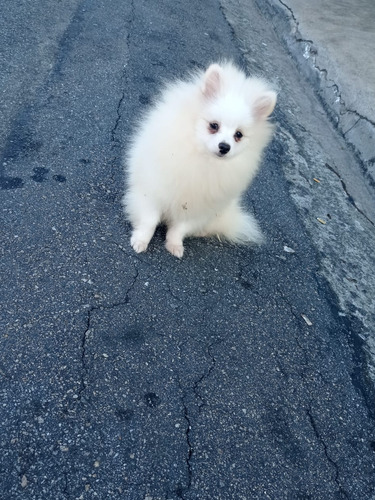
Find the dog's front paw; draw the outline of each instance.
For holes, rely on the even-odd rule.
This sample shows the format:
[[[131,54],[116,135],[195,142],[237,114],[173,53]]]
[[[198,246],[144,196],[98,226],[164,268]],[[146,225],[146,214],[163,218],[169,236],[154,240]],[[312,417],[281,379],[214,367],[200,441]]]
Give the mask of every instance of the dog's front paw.
[[[135,252],[138,253],[144,252],[146,251],[148,246],[148,242],[143,241],[133,236],[131,239],[131,245]]]
[[[176,244],[167,241],[166,244],[166,249],[173,255],[178,258],[182,258],[184,252],[184,248],[182,244]]]

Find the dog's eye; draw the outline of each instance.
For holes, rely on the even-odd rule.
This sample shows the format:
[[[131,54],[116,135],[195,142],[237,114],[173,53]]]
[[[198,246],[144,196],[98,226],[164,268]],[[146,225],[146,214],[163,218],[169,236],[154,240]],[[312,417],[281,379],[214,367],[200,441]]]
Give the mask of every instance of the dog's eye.
[[[236,131],[236,133],[234,135],[235,140],[238,141],[243,137],[243,135],[240,131]]]
[[[219,129],[219,124],[215,122],[211,122],[213,123],[209,123],[209,130],[213,133],[217,132]]]

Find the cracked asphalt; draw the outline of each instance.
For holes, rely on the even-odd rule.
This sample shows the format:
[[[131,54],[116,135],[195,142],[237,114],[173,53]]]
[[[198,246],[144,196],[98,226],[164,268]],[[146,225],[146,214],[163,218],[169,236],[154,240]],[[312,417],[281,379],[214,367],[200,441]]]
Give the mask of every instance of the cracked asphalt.
[[[308,82],[300,75],[271,22],[252,1],[137,2],[82,0],[26,2],[0,2],[1,119],[0,124],[1,262],[1,356],[0,497],[6,499],[251,499],[374,499],[375,467],[374,404],[371,332],[375,323],[372,305],[374,220],[372,190],[361,176],[361,167],[331,124]],[[279,102],[274,115],[276,134],[265,155],[262,168],[245,201],[259,221],[268,241],[257,249],[234,246],[215,240],[187,239],[186,254],[180,262],[164,251],[164,228],[159,228],[147,254],[136,255],[129,246],[130,227],[122,215],[120,201],[123,189],[122,155],[136,120],[165,78],[176,77],[221,57],[231,58],[254,74],[266,76],[279,87]]]

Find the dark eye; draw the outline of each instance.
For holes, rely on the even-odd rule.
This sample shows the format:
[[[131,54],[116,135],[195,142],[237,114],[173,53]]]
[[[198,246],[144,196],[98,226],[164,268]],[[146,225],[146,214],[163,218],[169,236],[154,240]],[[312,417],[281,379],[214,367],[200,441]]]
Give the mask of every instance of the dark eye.
[[[235,140],[238,141],[243,137],[243,135],[240,131],[236,131],[236,133],[234,135]]]
[[[209,123],[209,127],[210,131],[214,133],[218,131],[219,129],[219,124],[215,122],[211,122],[213,123]]]

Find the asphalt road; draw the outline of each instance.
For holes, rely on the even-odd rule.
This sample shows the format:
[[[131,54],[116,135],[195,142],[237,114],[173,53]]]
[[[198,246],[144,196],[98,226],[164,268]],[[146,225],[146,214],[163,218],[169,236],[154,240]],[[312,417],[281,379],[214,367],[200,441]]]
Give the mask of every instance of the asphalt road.
[[[247,499],[371,499],[374,494],[374,405],[365,332],[372,319],[358,315],[366,310],[365,294],[352,292],[352,309],[340,293],[341,277],[332,263],[340,261],[332,245],[318,246],[336,231],[332,225],[325,234],[311,213],[327,219],[327,212],[318,212],[329,192],[343,200],[331,212],[348,225],[357,216],[362,227],[371,226],[371,206],[364,215],[342,189],[340,175],[355,176],[355,162],[274,33],[268,18],[260,15],[253,2],[211,1],[172,2],[73,0],[62,2],[0,2],[1,118],[0,122],[1,272],[1,353],[0,497],[4,499]],[[258,249],[238,247],[212,240],[189,239],[181,262],[165,252],[161,228],[146,254],[136,255],[129,246],[130,226],[124,221],[120,204],[123,188],[122,154],[137,118],[163,80],[225,56],[278,83],[281,97],[273,118],[279,129],[264,158],[262,168],[245,201],[256,214],[268,242]],[[319,184],[313,181],[328,156],[351,158],[354,173],[322,171]],[[344,256],[346,242],[335,240]]]

